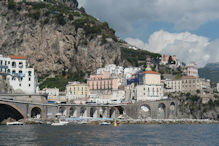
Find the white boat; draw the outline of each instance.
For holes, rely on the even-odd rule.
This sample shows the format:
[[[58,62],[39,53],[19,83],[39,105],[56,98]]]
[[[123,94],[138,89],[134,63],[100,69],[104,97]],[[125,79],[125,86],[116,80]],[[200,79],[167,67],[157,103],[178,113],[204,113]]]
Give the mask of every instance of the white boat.
[[[17,122],[7,122],[6,125],[24,125],[24,123],[22,122],[15,121]]]
[[[53,123],[50,125],[55,126],[61,126],[66,125],[70,122],[66,121],[61,121]]]
[[[110,125],[112,123],[108,122],[104,122],[100,123],[100,125]]]

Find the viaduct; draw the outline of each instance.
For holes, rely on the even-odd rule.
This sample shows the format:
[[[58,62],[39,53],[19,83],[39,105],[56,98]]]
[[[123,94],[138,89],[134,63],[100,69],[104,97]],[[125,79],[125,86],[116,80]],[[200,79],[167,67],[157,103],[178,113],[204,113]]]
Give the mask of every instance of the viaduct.
[[[149,119],[147,118],[156,119],[172,119],[177,118],[178,110],[178,102],[172,99],[155,101],[147,101],[137,102],[133,104],[129,104],[125,105],[124,104],[116,105],[99,105],[89,104],[85,105],[67,104],[48,104],[47,95],[33,95],[11,94],[0,94],[0,122],[5,119],[9,117],[17,120],[22,119],[39,117],[43,119],[48,119],[55,118],[58,114],[67,117],[80,117],[107,118],[111,118],[118,117],[121,115],[130,117],[134,119],[140,118],[141,119]]]

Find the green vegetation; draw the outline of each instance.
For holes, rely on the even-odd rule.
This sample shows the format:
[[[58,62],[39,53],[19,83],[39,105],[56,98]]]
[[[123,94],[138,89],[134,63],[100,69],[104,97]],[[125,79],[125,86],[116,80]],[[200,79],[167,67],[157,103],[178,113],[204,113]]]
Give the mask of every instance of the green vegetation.
[[[33,13],[29,13],[29,16],[35,19],[36,20],[38,20],[40,17],[40,11],[38,10]]]
[[[111,38],[115,41],[117,41],[117,37],[115,35],[115,31],[111,28],[109,26],[107,22],[103,22],[103,23],[100,22],[95,18],[87,14],[86,13],[84,8],[82,6],[80,9],[74,8],[70,8],[60,2],[52,0],[48,0],[45,2],[28,2],[24,1],[22,2],[16,3],[12,0],[9,0],[8,8],[10,9],[19,10],[19,12],[22,8],[20,7],[24,4],[26,5],[26,9],[29,11],[28,16],[36,20],[40,19],[41,15],[42,16],[48,17],[45,19],[40,21],[44,24],[46,24],[49,22],[54,22],[54,17],[55,19],[57,24],[61,25],[65,25],[67,20],[73,21],[72,24],[75,25],[76,31],[78,28],[82,28],[85,32],[86,36],[90,36],[90,39],[98,35],[102,35],[102,42],[105,43],[107,38]]]
[[[60,76],[58,77],[52,78],[48,78],[41,84],[40,85],[40,89],[47,88],[55,88],[55,87],[60,89],[60,91],[64,91],[65,90],[65,86],[68,82],[68,80]]]
[[[202,78],[210,79],[212,82],[219,82],[219,69],[218,68],[212,69],[205,68],[201,68],[197,71],[199,71],[199,76]]]
[[[15,4],[14,0],[8,0],[8,9],[15,9],[16,8],[16,4]]]
[[[64,24],[65,26],[66,22],[63,15],[62,14],[58,14],[56,18],[57,18],[57,23],[63,26]]]
[[[77,72],[73,73],[67,72],[67,73],[63,71],[61,75],[57,75],[56,77],[52,78],[47,78],[44,82],[42,79],[49,75],[46,75],[42,76],[39,80],[39,81],[43,81],[40,85],[40,89],[47,88],[55,88],[55,87],[60,89],[60,91],[64,91],[66,86],[67,85],[69,81],[74,81],[85,82],[84,78],[85,74],[82,72]]]
[[[147,56],[150,56],[152,59],[157,60],[161,55],[156,53],[152,53],[148,51],[142,50],[136,50],[125,48],[121,48],[121,55],[123,60],[127,60],[129,62],[134,66],[139,66],[143,64],[145,64],[145,62],[141,63],[138,62],[140,61],[145,61]]]

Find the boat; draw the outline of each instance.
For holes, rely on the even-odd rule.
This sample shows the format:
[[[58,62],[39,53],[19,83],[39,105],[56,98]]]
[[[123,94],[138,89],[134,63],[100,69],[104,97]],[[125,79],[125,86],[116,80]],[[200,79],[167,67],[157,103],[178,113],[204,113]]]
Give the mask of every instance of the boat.
[[[98,125],[110,125],[112,123],[107,122],[103,122]]]
[[[15,121],[17,122],[7,122],[6,125],[24,125],[24,123],[22,122]]]
[[[60,122],[55,122],[50,125],[54,126],[61,126],[66,125],[70,122],[66,121],[58,121]]]

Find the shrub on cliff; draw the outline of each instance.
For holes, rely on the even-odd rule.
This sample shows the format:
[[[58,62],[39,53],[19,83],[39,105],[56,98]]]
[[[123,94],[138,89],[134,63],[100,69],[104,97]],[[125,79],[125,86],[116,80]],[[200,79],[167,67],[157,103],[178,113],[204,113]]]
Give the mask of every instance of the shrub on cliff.
[[[9,0],[8,3],[8,9],[15,9],[16,5],[14,1],[15,0]]]
[[[65,19],[64,18],[63,14],[59,14],[55,17],[57,18],[57,23],[61,25],[65,25],[66,23]]]

